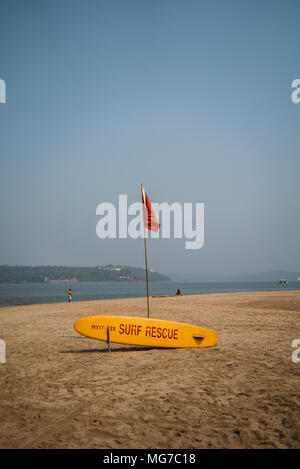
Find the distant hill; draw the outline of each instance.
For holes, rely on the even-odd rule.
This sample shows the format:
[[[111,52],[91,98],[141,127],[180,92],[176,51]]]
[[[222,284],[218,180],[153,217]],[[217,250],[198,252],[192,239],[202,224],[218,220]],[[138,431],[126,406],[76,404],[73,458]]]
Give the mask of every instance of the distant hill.
[[[91,267],[76,267],[54,266],[16,266],[0,265],[0,283],[44,282],[46,283],[57,282],[91,282],[114,281],[145,281],[145,269],[131,266],[119,266],[111,265]],[[150,282],[157,281],[170,281],[169,277],[150,270],[148,276]]]
[[[230,277],[230,280],[235,281],[245,281],[249,282],[262,281],[278,281],[281,279],[285,279],[289,281],[296,281],[299,276],[300,279],[300,271],[291,271],[279,270],[277,271],[271,271],[256,273],[235,275]]]
[[[170,279],[174,281],[189,282],[232,282],[264,282],[271,281],[269,282],[278,281],[281,279],[285,279],[289,281],[296,281],[300,276],[300,271],[290,271],[281,270],[277,271],[271,271],[255,273],[243,273],[231,275],[219,275],[191,274],[169,273],[166,274],[172,278]]]
[[[164,274],[170,277],[172,281],[177,282],[186,282],[190,283],[191,282],[204,282],[219,281],[223,281],[224,279],[223,277],[217,276],[212,276],[200,274],[194,274],[174,273],[168,273],[170,272]]]

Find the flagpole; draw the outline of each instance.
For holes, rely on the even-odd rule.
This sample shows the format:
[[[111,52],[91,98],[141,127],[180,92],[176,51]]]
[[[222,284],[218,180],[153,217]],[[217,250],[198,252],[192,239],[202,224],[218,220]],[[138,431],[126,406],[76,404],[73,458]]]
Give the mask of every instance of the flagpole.
[[[145,225],[144,227],[144,246],[145,262],[146,280],[147,301],[147,312],[148,318],[150,317],[149,304],[149,295],[148,278],[148,274],[147,255],[146,238],[146,234]],[[142,199],[143,203],[144,202],[143,191],[143,185],[141,185]],[[144,211],[144,208],[143,209]]]
[[[148,280],[148,275],[147,258],[146,240],[146,236],[144,236],[144,242],[145,258],[146,276],[146,281],[147,299],[147,309],[148,319],[149,317],[149,297]],[[144,231],[145,233],[145,230]]]

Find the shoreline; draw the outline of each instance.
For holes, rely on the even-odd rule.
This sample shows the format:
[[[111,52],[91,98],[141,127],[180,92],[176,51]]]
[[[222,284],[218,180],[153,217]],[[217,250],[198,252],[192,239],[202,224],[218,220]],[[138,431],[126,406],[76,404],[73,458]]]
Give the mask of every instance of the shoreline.
[[[185,294],[183,293],[180,295],[172,294],[174,295],[150,295],[148,300],[155,300],[167,298],[190,297],[198,297],[218,295],[231,295],[248,294],[255,293],[253,294],[268,293],[300,293],[300,289],[285,289],[281,288],[277,290],[254,290],[236,291],[220,292],[189,294],[190,293]],[[108,301],[118,301],[134,299],[147,299],[147,296],[130,296],[126,297],[102,298],[96,299],[92,299],[80,300],[72,299],[72,304],[87,303],[93,303]],[[25,303],[9,305],[0,305],[0,310],[7,308],[27,307],[34,306],[57,305],[64,305],[69,303],[67,299],[64,301],[57,301],[41,303]]]

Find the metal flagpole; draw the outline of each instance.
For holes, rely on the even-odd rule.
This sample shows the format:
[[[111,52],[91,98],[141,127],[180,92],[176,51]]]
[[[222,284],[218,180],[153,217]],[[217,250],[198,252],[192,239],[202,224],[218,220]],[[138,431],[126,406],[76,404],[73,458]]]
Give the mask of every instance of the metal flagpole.
[[[147,312],[148,318],[150,317],[149,304],[149,294],[148,279],[148,275],[147,256],[146,237],[146,233],[145,224],[144,226],[144,244],[145,262],[146,280],[147,301]],[[143,185],[141,185],[142,199],[144,205],[146,202],[144,198],[143,189]],[[144,206],[143,209],[144,211]]]
[[[148,275],[147,258],[146,240],[146,237],[144,237],[144,242],[145,258],[146,276],[146,281],[147,299],[147,310],[148,318],[150,317],[149,314],[149,297],[148,280]]]

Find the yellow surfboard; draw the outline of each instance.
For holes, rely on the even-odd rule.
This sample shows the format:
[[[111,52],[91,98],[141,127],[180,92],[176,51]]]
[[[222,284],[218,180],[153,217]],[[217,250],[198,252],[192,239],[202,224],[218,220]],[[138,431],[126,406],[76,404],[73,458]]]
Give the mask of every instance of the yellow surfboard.
[[[104,341],[108,341],[108,330],[110,342],[126,344],[157,347],[176,348],[208,347],[217,344],[217,332],[197,326],[183,323],[165,320],[136,317],[118,316],[88,316],[80,319],[75,322],[74,327],[77,332],[84,336]]]

